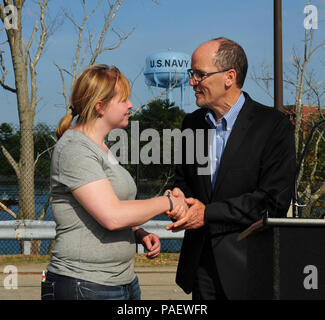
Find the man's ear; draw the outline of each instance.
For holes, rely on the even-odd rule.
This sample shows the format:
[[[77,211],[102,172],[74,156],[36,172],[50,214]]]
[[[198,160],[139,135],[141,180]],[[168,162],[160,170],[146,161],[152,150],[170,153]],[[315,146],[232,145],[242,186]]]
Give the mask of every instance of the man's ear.
[[[225,83],[226,87],[230,87],[234,85],[236,85],[236,83],[237,73],[235,69],[232,69],[228,70],[226,74],[226,78]]]

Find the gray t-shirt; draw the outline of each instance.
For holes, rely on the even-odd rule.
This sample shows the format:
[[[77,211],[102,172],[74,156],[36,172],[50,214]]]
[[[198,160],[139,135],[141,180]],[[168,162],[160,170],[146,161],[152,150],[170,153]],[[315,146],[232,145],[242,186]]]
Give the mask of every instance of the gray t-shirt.
[[[48,270],[57,274],[68,276],[106,285],[123,285],[131,282],[135,279],[134,264],[134,259],[136,248],[134,233],[131,228],[114,231],[110,231],[101,226],[75,199],[71,192],[76,188],[101,179],[108,178],[119,200],[134,200],[136,195],[136,186],[129,172],[119,165],[111,153],[107,153],[81,131],[68,129],[57,143],[52,155],[51,172],[51,191],[53,198],[52,207],[53,217],[56,223],[56,241],[53,250]]]

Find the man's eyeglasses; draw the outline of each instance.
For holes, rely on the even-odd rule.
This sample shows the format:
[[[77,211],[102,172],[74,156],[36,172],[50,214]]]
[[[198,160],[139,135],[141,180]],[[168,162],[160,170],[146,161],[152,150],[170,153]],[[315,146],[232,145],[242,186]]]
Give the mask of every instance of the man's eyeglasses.
[[[188,69],[187,72],[190,78],[194,78],[195,81],[200,82],[211,75],[219,73],[221,73],[231,70],[229,69],[219,71],[213,72],[208,73],[199,71],[195,71],[192,69]]]

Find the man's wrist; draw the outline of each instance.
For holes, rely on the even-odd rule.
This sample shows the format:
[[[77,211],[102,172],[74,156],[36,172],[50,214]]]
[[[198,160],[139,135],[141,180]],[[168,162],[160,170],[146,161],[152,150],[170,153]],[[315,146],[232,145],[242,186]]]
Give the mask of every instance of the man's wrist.
[[[206,225],[208,221],[207,214],[207,207],[205,207],[204,212],[204,218],[203,216],[204,225]]]

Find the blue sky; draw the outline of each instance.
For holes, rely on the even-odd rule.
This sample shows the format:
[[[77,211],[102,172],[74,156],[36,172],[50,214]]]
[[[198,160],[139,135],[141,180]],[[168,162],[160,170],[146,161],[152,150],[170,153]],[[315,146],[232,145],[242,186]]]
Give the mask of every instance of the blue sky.
[[[170,49],[186,53],[190,55],[198,45],[212,38],[224,36],[239,42],[247,53],[249,64],[248,75],[243,89],[253,98],[264,104],[273,105],[272,99],[250,79],[253,70],[259,70],[263,61],[268,64],[271,72],[273,72],[273,0],[226,0],[160,0],[158,5],[149,0],[125,0],[114,22],[114,29],[127,32],[135,27],[134,31],[130,36],[118,49],[104,53],[96,63],[115,64],[131,80],[135,80],[131,100],[135,108],[152,98],[157,91],[149,90],[146,86],[141,71],[144,66],[146,56],[155,52]],[[54,60],[60,66],[70,70],[78,34],[70,22],[62,19],[62,14],[56,15],[63,8],[71,13],[77,20],[81,21],[80,0],[51,0],[48,12],[48,19],[55,19],[59,24],[47,44],[46,49],[38,65],[38,96],[42,98],[36,113],[35,123],[42,122],[52,125],[56,125],[65,112],[63,99],[61,95],[62,86],[59,74],[53,63]],[[289,0],[283,1],[283,54],[285,70],[290,67],[293,47],[299,54],[303,52],[304,29],[303,25],[305,0]],[[0,100],[1,112],[0,123],[7,122],[15,124],[19,123],[15,95],[0,88]],[[26,0],[23,16],[23,24],[24,38],[28,39],[37,16],[37,7],[34,1]],[[318,8],[318,28],[315,32],[315,44],[325,40],[325,0],[310,0]],[[104,5],[90,21],[88,31],[100,31],[104,16]],[[185,111],[190,112],[196,109],[194,97],[191,88],[187,87],[185,94]],[[325,49],[321,49],[318,56],[314,57],[311,66],[319,71],[325,64]],[[106,37],[106,44],[113,44],[117,40],[110,31]],[[284,95],[284,103],[293,103],[293,99],[288,90]],[[88,1],[86,6],[90,11],[96,1]],[[13,86],[13,77],[7,76],[7,84]],[[1,50],[5,51],[5,59],[9,49],[2,45]],[[6,59],[7,68],[11,71],[10,60]],[[4,39],[4,31],[0,35],[0,44]],[[175,91],[174,97],[178,103],[178,93]]]

